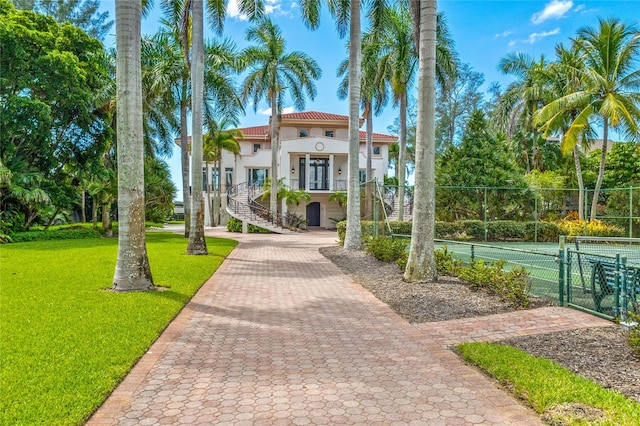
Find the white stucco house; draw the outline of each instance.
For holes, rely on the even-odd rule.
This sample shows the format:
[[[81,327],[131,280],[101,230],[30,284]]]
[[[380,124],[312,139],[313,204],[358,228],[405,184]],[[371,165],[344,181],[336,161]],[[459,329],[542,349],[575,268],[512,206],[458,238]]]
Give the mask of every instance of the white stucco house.
[[[344,209],[335,202],[329,202],[329,196],[335,191],[347,191],[348,149],[348,116],[329,113],[309,111],[281,115],[279,168],[278,177],[284,184],[293,189],[303,189],[311,195],[311,200],[298,205],[282,206],[282,212],[292,211],[305,217],[309,225],[330,229],[336,227],[333,219],[346,217]],[[271,176],[271,141],[269,123],[259,126],[241,128],[244,138],[240,141],[241,153],[237,156],[223,151],[220,173],[211,166],[205,171],[206,183],[215,188],[220,178],[222,198],[221,202],[222,224],[226,218],[225,213],[238,217],[242,209],[227,209],[229,202],[235,202],[226,196],[227,192],[242,199],[243,203],[261,204],[268,208],[269,200],[263,200],[253,191],[254,197],[244,194],[251,186],[259,188],[266,178]],[[397,142],[397,136],[373,133],[372,175],[382,182],[389,165],[389,146]],[[366,165],[366,132],[360,130],[360,149],[359,162],[361,181],[364,181]],[[209,203],[205,202],[205,224],[209,225]]]

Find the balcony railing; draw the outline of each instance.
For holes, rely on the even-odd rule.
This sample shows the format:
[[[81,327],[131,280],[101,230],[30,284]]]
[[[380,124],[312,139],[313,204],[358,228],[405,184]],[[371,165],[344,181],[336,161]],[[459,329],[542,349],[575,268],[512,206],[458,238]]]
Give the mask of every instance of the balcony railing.
[[[329,180],[315,180],[308,181],[307,189],[303,184],[302,187],[299,179],[290,179],[289,183],[291,189],[297,190],[301,189],[309,191],[330,191]],[[333,181],[333,191],[347,191],[347,179],[338,179]]]

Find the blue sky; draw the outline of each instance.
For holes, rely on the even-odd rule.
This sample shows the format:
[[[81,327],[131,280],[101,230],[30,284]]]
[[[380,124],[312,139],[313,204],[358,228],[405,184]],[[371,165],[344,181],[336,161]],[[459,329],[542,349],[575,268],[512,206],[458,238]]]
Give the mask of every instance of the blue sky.
[[[598,25],[598,18],[614,17],[636,26],[640,20],[640,0],[613,1],[607,0],[438,0],[438,9],[444,13],[460,59],[485,75],[484,91],[493,80],[499,82],[503,88],[511,81],[510,77],[502,75],[496,68],[500,58],[510,52],[522,52],[538,57],[542,54],[552,60],[554,46],[559,43],[568,44],[581,27]],[[315,31],[308,30],[301,22],[297,1],[288,0],[266,0],[268,11],[275,23],[279,25],[287,41],[287,51],[303,51],[315,59],[324,71],[322,77],[317,83],[318,95],[314,101],[308,99],[306,109],[348,115],[348,103],[337,98],[336,89],[339,79],[335,73],[340,61],[347,57],[346,40],[338,38],[331,16],[325,10],[322,15],[320,28]],[[236,12],[235,0],[229,0],[228,15],[224,30],[225,36],[235,41],[240,48],[246,46],[245,33],[250,23]],[[242,119],[241,127],[266,124],[268,117],[268,104],[264,101],[257,107],[258,113],[254,113],[252,105],[247,107],[247,115]],[[397,109],[389,105],[381,116],[374,118],[374,132],[388,133],[387,127],[392,124],[398,114]],[[156,8],[143,23],[143,33],[153,33],[157,27],[160,0],[155,0]],[[179,161],[176,155],[167,161],[171,164],[175,183],[179,182]],[[115,19],[114,0],[101,0],[102,8],[109,11],[111,17]],[[114,37],[108,37],[106,44],[114,44]],[[210,31],[206,37],[214,37]]]

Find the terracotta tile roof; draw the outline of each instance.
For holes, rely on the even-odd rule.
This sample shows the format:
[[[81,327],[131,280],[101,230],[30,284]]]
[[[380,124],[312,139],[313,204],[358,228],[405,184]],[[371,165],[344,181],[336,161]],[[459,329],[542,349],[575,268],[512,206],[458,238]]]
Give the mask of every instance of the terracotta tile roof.
[[[237,129],[242,131],[245,137],[246,136],[263,136],[268,135],[269,131],[269,125],[263,125],[259,126],[256,126]]]
[[[343,120],[348,121],[349,117],[344,115],[312,111],[305,112],[297,112],[285,114],[282,115],[282,119],[289,119],[312,120]]]
[[[398,140],[398,136],[385,134],[377,133],[373,132],[373,139],[384,139],[396,141]],[[359,134],[360,139],[366,139],[366,131],[360,131]]]

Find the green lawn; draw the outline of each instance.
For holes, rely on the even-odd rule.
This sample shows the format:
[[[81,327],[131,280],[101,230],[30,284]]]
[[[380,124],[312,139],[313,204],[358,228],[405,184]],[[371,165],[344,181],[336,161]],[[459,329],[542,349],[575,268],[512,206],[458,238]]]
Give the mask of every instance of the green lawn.
[[[113,293],[105,290],[111,286],[117,254],[117,239],[56,240],[4,245],[0,247],[0,425],[23,424],[71,425],[82,424],[101,403],[186,303],[219,266],[237,243],[231,240],[207,238],[209,256],[186,256],[187,241],[183,236],[165,233],[150,233],[146,240],[155,285],[171,288],[166,291],[139,293]]]
[[[636,426],[640,417],[640,404],[612,390],[605,389],[591,381],[578,376],[546,359],[532,356],[518,349],[508,346],[490,343],[466,343],[457,347],[462,356],[468,361],[478,366],[495,378],[531,406],[537,412],[541,414],[546,413],[552,417],[550,425],[581,425],[592,424],[616,426]],[[575,413],[559,411],[555,408],[562,404],[583,404],[601,411],[603,418],[596,420],[587,421],[579,416],[583,411],[578,409]]]

